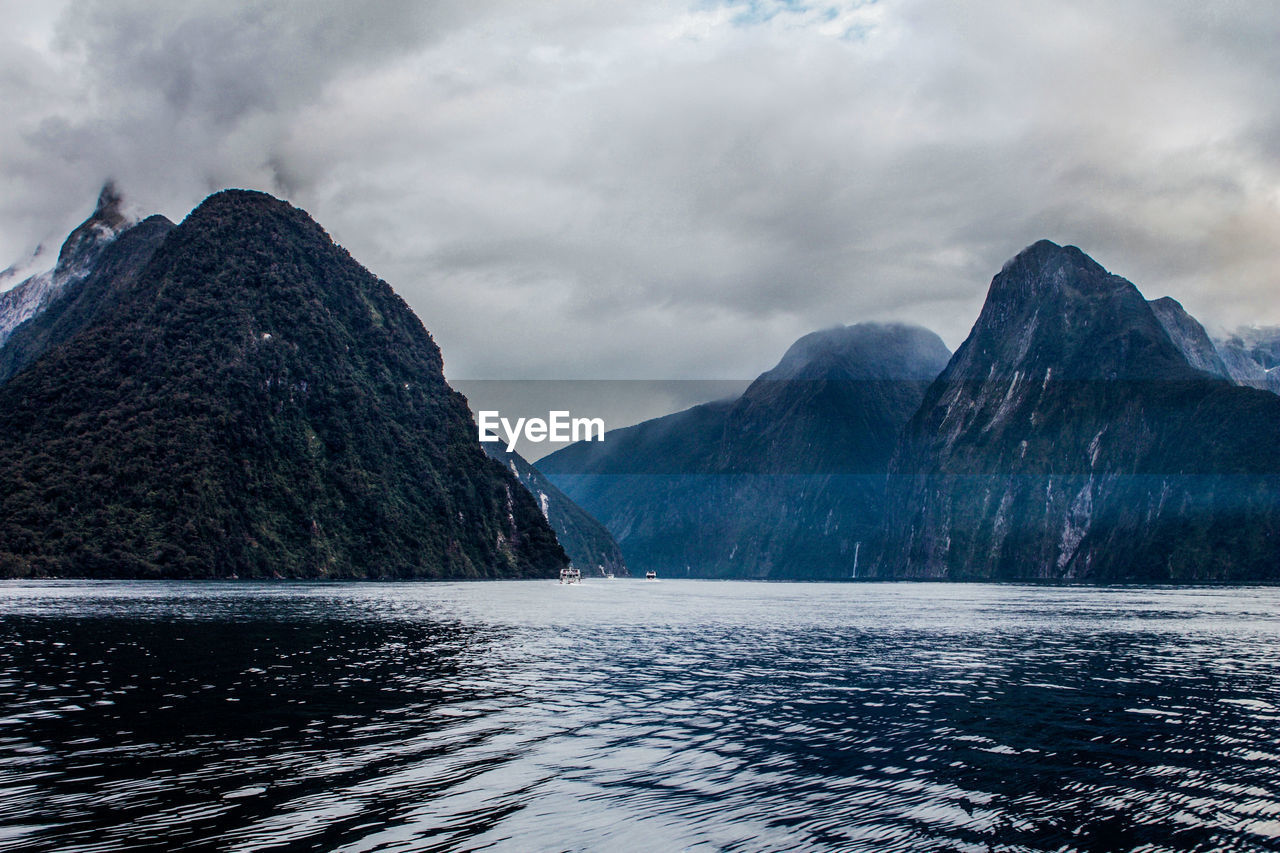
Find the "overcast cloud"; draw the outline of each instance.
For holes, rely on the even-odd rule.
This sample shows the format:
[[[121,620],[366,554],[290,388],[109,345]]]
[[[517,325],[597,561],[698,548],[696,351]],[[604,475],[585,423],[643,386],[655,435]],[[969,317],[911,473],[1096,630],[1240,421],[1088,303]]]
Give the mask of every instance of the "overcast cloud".
[[[375,2],[196,2],[75,0],[41,14],[18,3],[0,3],[7,25],[0,39],[0,266],[61,235],[87,214],[101,181],[112,176],[139,210],[180,218],[209,192],[230,185],[268,190],[306,209],[363,263],[401,292],[439,341],[454,378],[740,378],[768,369],[796,337],[817,328],[865,320],[907,320],[935,329],[955,348],[976,316],[990,279],[1008,257],[1040,237],[1077,245],[1153,297],[1171,294],[1211,327],[1280,322],[1280,5],[1273,2],[956,2],[937,0],[825,3]]]

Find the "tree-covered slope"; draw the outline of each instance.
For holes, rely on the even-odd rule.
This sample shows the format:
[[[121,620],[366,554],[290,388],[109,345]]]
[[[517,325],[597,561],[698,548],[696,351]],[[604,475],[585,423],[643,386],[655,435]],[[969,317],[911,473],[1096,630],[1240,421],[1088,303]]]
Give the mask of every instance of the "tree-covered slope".
[[[444,382],[440,350],[404,302],[341,249],[304,212],[259,192],[225,191],[210,197],[169,233],[138,275],[117,281],[119,290],[74,336],[49,350],[0,387],[0,571],[8,575],[174,577],[244,576],[347,577],[551,577],[567,560],[532,497],[477,445],[465,401]]]

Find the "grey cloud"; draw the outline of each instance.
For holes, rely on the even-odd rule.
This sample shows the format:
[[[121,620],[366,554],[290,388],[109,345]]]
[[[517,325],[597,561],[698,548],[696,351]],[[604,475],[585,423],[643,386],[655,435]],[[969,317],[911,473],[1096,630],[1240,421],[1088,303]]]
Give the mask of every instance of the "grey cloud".
[[[6,46],[0,88],[19,115],[1,134],[0,180],[14,190],[0,205],[7,248],[82,215],[102,177],[112,173],[145,206],[179,217],[208,191],[234,183],[286,194],[406,297],[443,346],[453,377],[750,377],[772,365],[795,337],[838,321],[906,320],[934,328],[954,347],[966,334],[991,278],[1006,258],[1040,237],[1077,244],[1154,297],[1170,293],[1212,327],[1250,320],[1280,323],[1274,291],[1280,229],[1280,166],[1277,160],[1280,8],[1268,2],[1200,3],[1139,0],[1076,3],[915,0],[837,3],[835,13],[788,4],[594,3],[177,4],[72,2],[51,53]]]

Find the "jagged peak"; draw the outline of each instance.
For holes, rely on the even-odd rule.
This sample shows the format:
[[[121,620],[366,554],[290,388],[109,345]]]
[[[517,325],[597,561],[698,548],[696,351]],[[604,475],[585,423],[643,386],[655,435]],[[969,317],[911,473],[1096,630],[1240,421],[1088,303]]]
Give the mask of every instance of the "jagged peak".
[[[1148,302],[1156,317],[1171,339],[1192,366],[1219,378],[1230,378],[1229,370],[1202,324],[1183,307],[1181,303],[1171,297],[1165,296]]]
[[[78,276],[84,274],[104,246],[116,238],[121,232],[135,223],[135,219],[124,212],[124,197],[113,180],[108,179],[101,188],[92,214],[73,230],[61,246],[54,272],[55,277]]]
[[[94,216],[109,215],[113,213],[119,213],[123,202],[123,196],[118,189],[114,179],[107,179],[100,190],[95,209]]]
[[[1072,301],[1113,296],[1117,290],[1132,289],[1133,298],[1141,300],[1141,295],[1130,282],[1112,274],[1076,246],[1062,246],[1045,239],[1032,244],[1007,261],[991,282],[984,307],[975,327],[1002,327],[1011,322],[1020,326],[1023,321],[1015,318],[1028,316],[1064,299]]]
[[[1181,329],[1194,332],[1208,341],[1209,337],[1202,324],[1193,316],[1189,313],[1179,301],[1169,296],[1165,296],[1152,300],[1148,300],[1148,304],[1167,331],[1172,324]]]
[[[1194,370],[1177,344],[1170,338],[1156,312],[1131,281],[1111,273],[1077,247],[1040,240],[1017,253],[992,280],[984,306],[970,334],[944,375],[947,379],[1049,375],[1062,379],[1107,378],[1189,378]]]

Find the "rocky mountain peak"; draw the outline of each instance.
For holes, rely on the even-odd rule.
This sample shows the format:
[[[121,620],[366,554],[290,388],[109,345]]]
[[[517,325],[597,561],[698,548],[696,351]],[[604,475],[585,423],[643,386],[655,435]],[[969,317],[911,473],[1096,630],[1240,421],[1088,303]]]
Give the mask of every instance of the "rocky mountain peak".
[[[113,180],[108,179],[101,188],[95,208],[94,217],[104,220],[122,216],[121,209],[123,202],[123,197]]]
[[[1041,240],[1014,256],[992,280],[984,306],[970,334],[945,374],[945,378],[979,380],[1014,376],[1086,379],[1185,379],[1195,370],[1171,339],[1138,289],[1128,280],[1112,274],[1078,248]]]
[[[1073,272],[1104,276],[1108,274],[1102,266],[1075,245],[1060,245],[1048,239],[1042,239],[1026,247],[1005,263],[996,280],[1009,276],[1014,280],[1041,282],[1062,281]]]
[[[53,269],[49,269],[43,247],[38,247],[31,258],[0,273],[0,344],[4,343],[19,326],[40,314],[64,293],[74,288],[92,273],[106,248],[136,223],[123,210],[123,198],[113,182],[107,181],[101,189],[93,213],[70,233],[62,245]],[[13,281],[20,282],[9,288]]]
[[[54,278],[63,280],[82,277],[88,273],[104,248],[124,230],[136,223],[123,210],[123,197],[112,180],[108,180],[101,189],[93,213],[71,233],[61,247],[54,271]]]

